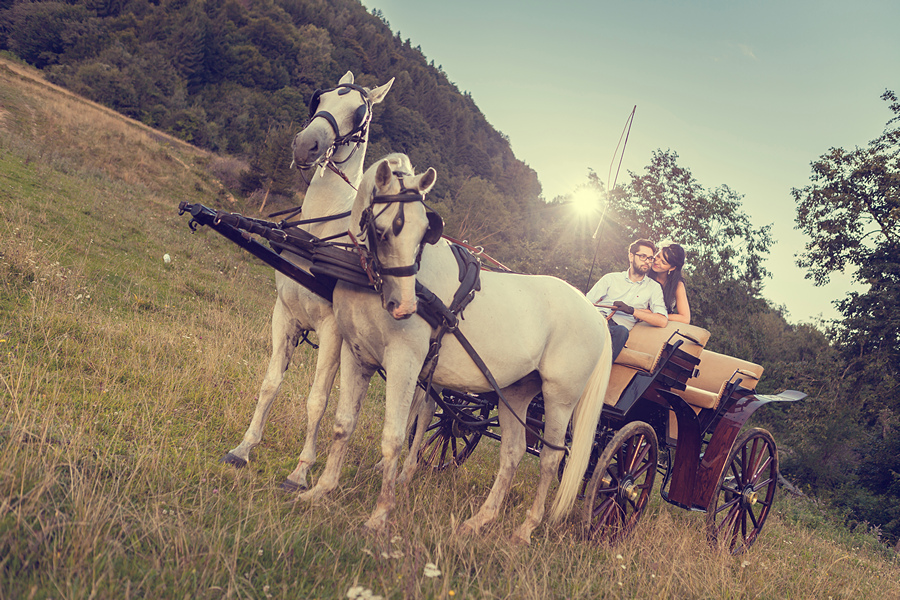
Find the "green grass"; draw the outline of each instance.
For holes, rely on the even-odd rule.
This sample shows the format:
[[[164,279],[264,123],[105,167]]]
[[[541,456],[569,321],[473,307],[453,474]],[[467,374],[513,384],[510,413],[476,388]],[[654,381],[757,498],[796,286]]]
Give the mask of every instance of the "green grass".
[[[511,533],[524,517],[537,476],[536,460],[525,457],[498,523],[476,538],[456,537],[453,526],[468,518],[486,497],[496,469],[496,443],[485,440],[465,466],[447,474],[420,473],[400,495],[387,534],[369,537],[360,530],[378,495],[383,384],[375,379],[337,491],[322,503],[310,507],[277,488],[298,460],[305,420],[303,398],[311,382],[314,352],[306,346],[298,350],[254,461],[241,471],[217,463],[240,439],[252,413],[270,350],[269,319],[274,296],[273,272],[210,230],[191,233],[176,208],[181,199],[253,214],[251,205],[230,203],[206,170],[213,158],[40,82],[26,68],[0,60],[0,499],[0,598],[343,598],[357,585],[385,598],[900,598],[900,561],[865,529],[846,530],[813,500],[781,498],[758,543],[743,557],[722,556],[706,545],[703,516],[676,509],[655,498],[632,538],[612,548],[578,540],[573,524],[536,530],[530,548],[510,544]],[[325,418],[320,456],[311,477],[321,473],[334,411],[332,404]],[[428,578],[425,563],[436,563],[442,575]]]

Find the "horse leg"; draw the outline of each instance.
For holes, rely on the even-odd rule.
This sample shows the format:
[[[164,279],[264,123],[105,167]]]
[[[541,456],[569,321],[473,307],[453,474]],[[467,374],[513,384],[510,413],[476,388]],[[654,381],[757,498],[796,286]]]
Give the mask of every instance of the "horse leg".
[[[545,511],[546,499],[552,482],[557,475],[559,463],[563,455],[562,451],[555,450],[543,445],[540,454],[540,477],[533,504],[526,514],[526,519],[516,530],[513,535],[513,541],[519,543],[530,544],[530,537],[532,532],[542,521]],[[564,435],[571,413],[553,403],[554,396],[545,394],[544,399],[545,412],[544,416],[545,424],[543,436],[549,443],[558,446],[564,445]]]
[[[340,392],[335,417],[332,442],[323,472],[312,489],[300,495],[300,499],[306,501],[315,501],[336,488],[338,483],[341,469],[348,449],[349,439],[357,426],[360,409],[368,388],[369,381],[374,373],[374,368],[361,363],[355,358],[346,341],[341,344],[341,361]]]
[[[250,424],[240,444],[231,450],[222,458],[222,462],[241,468],[249,462],[251,450],[260,443],[265,425],[272,405],[283,381],[285,372],[291,360],[300,336],[301,326],[297,319],[292,319],[279,296],[273,309],[272,326],[272,354],[259,392],[257,404]]]
[[[501,432],[500,465],[495,481],[487,498],[476,514],[461,525],[459,532],[464,535],[477,534],[482,527],[496,518],[511,485],[517,467],[525,452],[526,440],[524,428],[502,400],[497,408]],[[527,407],[539,389],[530,377],[502,390],[514,412],[524,421],[526,416]]]
[[[416,392],[416,382],[418,371],[414,366],[410,369],[410,365],[418,365],[416,359],[405,352],[401,352],[404,356],[385,356],[385,366],[388,373],[385,410],[385,419],[382,440],[382,460],[383,470],[381,491],[374,510],[364,527],[370,531],[382,531],[396,503],[395,491],[399,458],[404,443],[406,439],[407,423],[413,398]]]
[[[333,386],[339,364],[342,339],[338,331],[333,317],[318,326],[319,347],[314,378],[307,399],[307,433],[297,467],[288,477],[281,487],[289,491],[308,490],[307,473],[316,459],[316,446],[319,427],[325,412],[330,392]]]
[[[420,448],[426,431],[433,418],[436,408],[436,403],[430,395],[426,397],[425,391],[417,386],[407,425],[407,439],[411,429],[415,424],[416,430],[400,475],[397,480],[397,485],[405,485],[410,481],[418,466]]]

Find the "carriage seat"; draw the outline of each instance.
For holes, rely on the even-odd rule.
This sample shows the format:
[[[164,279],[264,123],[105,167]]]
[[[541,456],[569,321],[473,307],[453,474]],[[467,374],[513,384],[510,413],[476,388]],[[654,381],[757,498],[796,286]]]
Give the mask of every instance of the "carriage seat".
[[[632,328],[625,347],[614,362],[617,364],[652,372],[656,367],[666,343],[677,330],[698,343],[693,343],[687,339],[681,349],[697,358],[711,335],[708,331],[699,327],[670,321],[666,327],[657,327],[641,322],[637,324]],[[673,342],[683,338],[676,336]]]
[[[700,355],[710,336],[708,331],[699,327],[670,321],[666,327],[655,327],[642,322],[635,325],[632,329],[625,347],[616,359],[613,365],[605,399],[606,404],[615,406],[623,391],[638,373],[651,374],[657,367],[667,342],[671,337],[673,342],[683,339],[682,350],[695,357]],[[696,343],[677,335],[673,338],[676,331],[690,337]]]
[[[698,409],[704,408],[713,409],[717,407],[725,391],[726,386],[731,380],[741,379],[740,387],[750,390],[754,390],[763,372],[763,366],[733,357],[709,351],[703,351],[700,356],[699,372],[697,376],[689,380],[686,390],[677,392],[687,403]]]

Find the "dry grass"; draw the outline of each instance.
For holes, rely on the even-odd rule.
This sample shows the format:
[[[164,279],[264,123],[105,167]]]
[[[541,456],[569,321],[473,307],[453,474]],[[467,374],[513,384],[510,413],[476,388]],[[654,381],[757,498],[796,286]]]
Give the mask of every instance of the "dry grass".
[[[223,452],[237,443],[249,419],[269,353],[268,319],[273,298],[272,273],[211,232],[188,233],[187,219],[175,213],[179,199],[216,204],[217,184],[204,171],[208,156],[166,139],[18,72],[23,68],[0,61],[0,502],[0,598],[343,598],[357,585],[385,598],[900,598],[900,562],[869,536],[830,526],[810,501],[782,499],[757,544],[743,557],[722,556],[705,545],[702,516],[654,502],[632,538],[616,547],[598,547],[575,538],[574,527],[539,528],[527,549],[509,543],[510,534],[524,516],[536,475],[535,460],[525,458],[499,523],[474,540],[453,536],[453,525],[470,516],[488,492],[496,466],[496,445],[486,440],[463,467],[452,473],[419,475],[403,494],[387,535],[366,537],[359,531],[377,496],[382,385],[374,383],[337,493],[317,506],[302,505],[276,487],[295,465],[305,416],[301,400],[309,384],[313,354],[307,347],[299,351],[253,464],[239,472],[216,462]],[[442,574],[427,577],[425,564],[434,562]]]

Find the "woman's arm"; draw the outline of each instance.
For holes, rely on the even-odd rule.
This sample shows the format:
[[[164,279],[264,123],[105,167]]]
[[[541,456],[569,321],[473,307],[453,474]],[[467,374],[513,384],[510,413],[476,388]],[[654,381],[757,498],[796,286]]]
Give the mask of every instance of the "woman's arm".
[[[690,316],[691,318],[689,303],[687,297],[685,283],[681,281],[676,289],[675,296],[676,304],[675,308],[676,312],[668,315],[669,321],[682,322],[680,323],[690,324]]]

